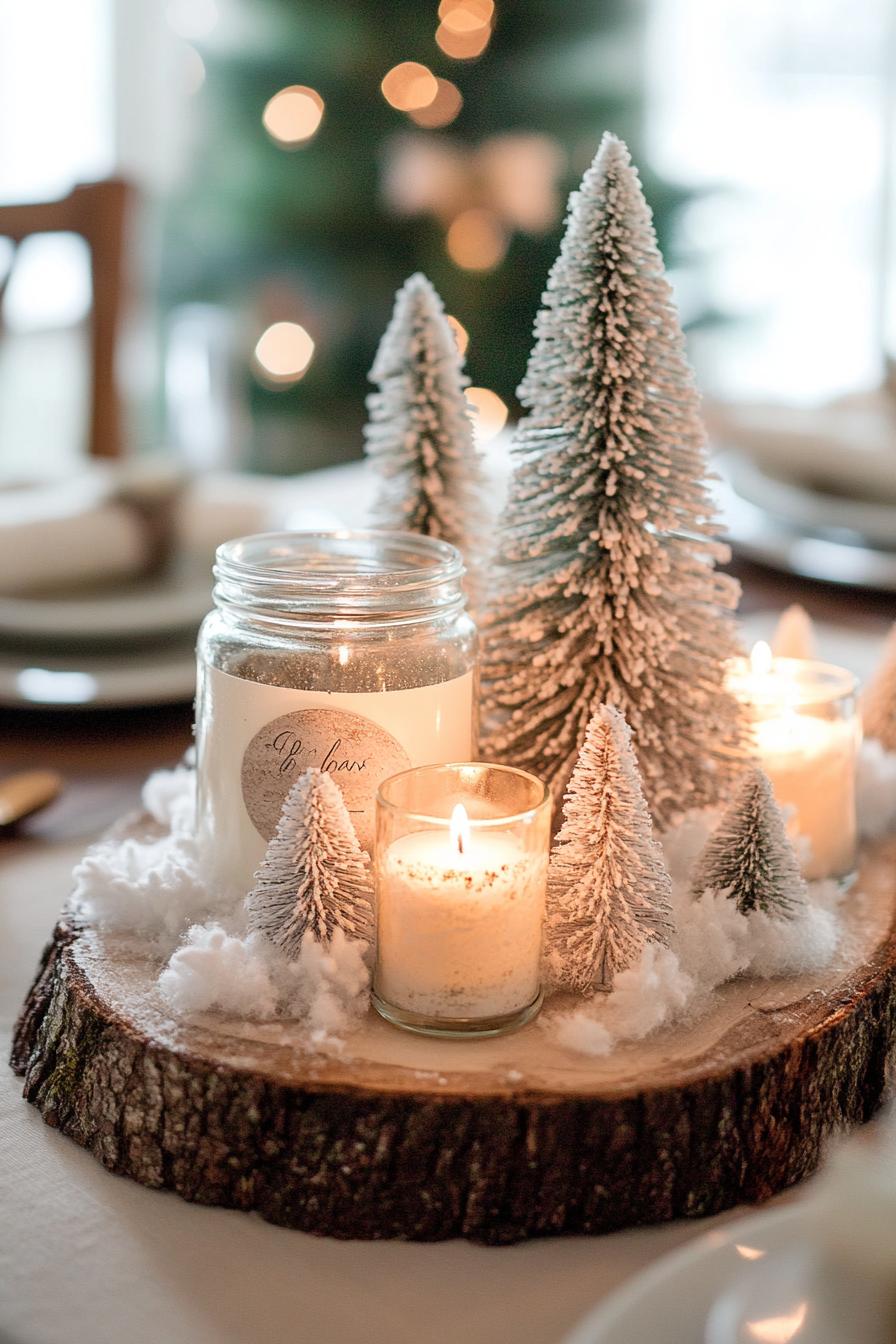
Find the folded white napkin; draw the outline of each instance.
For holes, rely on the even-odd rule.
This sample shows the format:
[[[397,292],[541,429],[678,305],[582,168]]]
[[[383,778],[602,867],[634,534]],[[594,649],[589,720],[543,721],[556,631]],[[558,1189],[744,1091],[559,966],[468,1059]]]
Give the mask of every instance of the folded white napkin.
[[[0,597],[17,598],[117,581],[147,573],[176,548],[208,559],[209,571],[216,546],[231,538],[267,530],[318,529],[364,525],[369,493],[365,465],[358,463],[292,478],[261,477],[240,473],[213,473],[187,482],[178,468],[151,462],[87,468],[80,476],[56,483],[0,488]]]
[[[183,474],[164,465],[128,465],[89,468],[79,476],[50,484],[10,486],[0,492],[0,593],[8,595],[26,594],[48,588],[75,587],[100,580],[111,581],[148,571],[163,558],[171,543],[175,503],[183,485]]]

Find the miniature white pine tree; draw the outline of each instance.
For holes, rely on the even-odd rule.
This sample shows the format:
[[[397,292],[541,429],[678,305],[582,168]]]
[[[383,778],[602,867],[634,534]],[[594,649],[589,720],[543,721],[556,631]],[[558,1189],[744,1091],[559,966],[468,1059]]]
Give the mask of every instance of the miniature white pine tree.
[[[887,752],[896,752],[896,624],[893,625],[885,642],[882,654],[874,675],[862,697],[862,712],[864,733],[866,737],[878,740]]]
[[[547,964],[555,984],[584,992],[610,989],[616,974],[633,964],[647,941],[667,942],[672,929],[671,885],[641,787],[629,728],[619,710],[601,705],[590,721],[565,800],[563,822],[551,856],[546,936]]]
[[[632,728],[647,800],[658,824],[723,797],[742,749],[742,709],[724,687],[724,661],[738,650],[731,614],[740,590],[734,579],[715,573],[712,566],[729,552],[716,542],[712,503],[705,483],[706,447],[694,382],[646,200],[624,143],[608,134],[570,205],[566,232],[535,325],[536,340],[519,394],[529,413],[517,434],[515,471],[501,524],[493,586],[496,592],[484,642],[482,679],[490,754],[547,778],[557,798],[565,786],[596,704],[620,707]]]
[[[725,893],[743,914],[756,910],[781,918],[792,918],[806,899],[806,888],[793,847],[787,836],[783,817],[774,797],[769,779],[761,768],[755,766],[745,773],[717,829],[708,842],[696,864],[692,886],[697,897],[708,890]]]
[[[798,659],[814,659],[817,655],[815,633],[813,623],[807,611],[799,604],[792,604],[784,610],[778,620],[772,641],[772,650],[775,656]]]
[[[372,514],[376,526],[422,533],[457,546],[472,572],[480,556],[484,541],[486,488],[481,456],[476,447],[464,389],[468,383],[456,339],[447,320],[440,297],[426,277],[418,273],[409,278],[397,293],[392,317],[380,343],[369,377],[380,389],[367,397],[369,420],[365,430],[366,450],[379,477],[379,492]]]
[[[306,931],[319,943],[329,944],[337,927],[350,939],[372,941],[373,919],[368,857],[359,843],[340,790],[330,776],[317,769],[308,769],[298,778],[286,797],[279,821],[247,899],[250,930],[263,933],[293,958],[297,957]]]

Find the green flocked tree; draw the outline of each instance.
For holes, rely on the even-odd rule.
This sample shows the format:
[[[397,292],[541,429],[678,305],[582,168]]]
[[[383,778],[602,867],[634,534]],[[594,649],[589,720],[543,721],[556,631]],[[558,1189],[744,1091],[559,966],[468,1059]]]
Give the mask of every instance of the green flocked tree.
[[[740,588],[713,568],[728,552],[714,540],[717,525],[706,483],[706,447],[697,394],[647,204],[624,143],[608,134],[570,205],[566,231],[536,322],[535,343],[519,394],[528,412],[517,433],[514,474],[498,538],[494,606],[484,640],[483,689],[489,749],[497,758],[540,774],[561,796],[595,708],[603,702],[621,709],[632,730],[646,795],[655,820],[663,826],[690,807],[715,803],[723,797],[741,750],[743,713],[724,685],[724,661],[737,650],[732,614]]]
[[[758,910],[779,918],[792,918],[806,900],[806,884],[801,876],[795,852],[787,836],[781,811],[776,803],[768,777],[757,766],[745,774],[717,829],[698,860],[693,877],[693,891],[698,896],[708,889],[726,894],[743,914]]]

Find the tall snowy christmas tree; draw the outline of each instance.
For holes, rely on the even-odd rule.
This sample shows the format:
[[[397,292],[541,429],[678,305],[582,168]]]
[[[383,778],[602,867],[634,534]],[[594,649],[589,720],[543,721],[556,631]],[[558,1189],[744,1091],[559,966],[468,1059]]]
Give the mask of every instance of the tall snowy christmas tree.
[[[303,937],[308,933],[318,942],[329,944],[337,927],[352,939],[371,941],[373,936],[373,915],[368,857],[361,848],[339,787],[328,775],[317,769],[308,769],[296,780],[285,800],[276,831],[270,841],[246,903],[250,930],[262,932],[294,959],[300,952]]]
[[[796,854],[787,836],[782,813],[775,800],[770,781],[761,768],[755,767],[747,772],[741,781],[717,829],[708,842],[695,867],[692,889],[697,897],[707,890],[725,892],[744,915],[756,909],[780,918],[792,918],[806,898],[806,885],[800,873]]]
[[[366,449],[380,480],[372,516],[377,526],[415,531],[457,545],[471,569],[475,566],[483,545],[485,484],[464,392],[467,383],[462,358],[439,296],[424,275],[413,274],[397,293],[392,317],[382,339],[369,377],[379,388],[368,397],[369,420],[365,430]]]
[[[551,858],[546,933],[547,959],[553,983],[583,992],[611,989],[615,975],[634,963],[647,941],[667,942],[672,929],[671,882],[655,837],[639,778],[628,725],[618,710],[602,705],[590,721],[564,804],[564,819]]]
[[[632,729],[647,798],[655,819],[663,825],[688,808],[716,802],[723,795],[741,748],[741,710],[724,687],[724,660],[737,651],[731,610],[737,604],[738,585],[712,568],[728,551],[714,540],[716,525],[706,483],[706,446],[697,393],[646,200],[626,146],[608,134],[570,205],[565,236],[535,325],[536,340],[519,394],[528,412],[517,434],[514,475],[499,535],[495,603],[485,641],[483,687],[489,747],[494,756],[548,778],[557,798],[565,786],[594,708],[603,702],[621,709]]]

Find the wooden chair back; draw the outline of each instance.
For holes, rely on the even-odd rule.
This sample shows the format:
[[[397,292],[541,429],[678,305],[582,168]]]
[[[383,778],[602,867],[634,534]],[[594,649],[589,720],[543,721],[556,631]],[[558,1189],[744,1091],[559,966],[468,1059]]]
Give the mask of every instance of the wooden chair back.
[[[10,238],[15,246],[31,235],[67,231],[82,237],[88,245],[91,261],[92,283],[91,338],[91,379],[89,449],[92,456],[109,459],[123,455],[121,399],[116,374],[116,356],[125,295],[125,227],[134,188],[121,179],[109,179],[75,186],[67,196],[54,201],[16,205],[0,205],[0,237]],[[0,300],[12,270],[11,266],[0,286]]]

